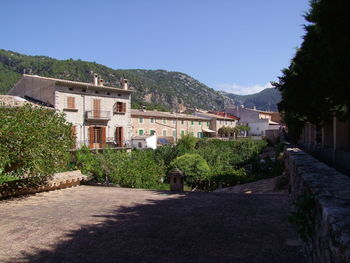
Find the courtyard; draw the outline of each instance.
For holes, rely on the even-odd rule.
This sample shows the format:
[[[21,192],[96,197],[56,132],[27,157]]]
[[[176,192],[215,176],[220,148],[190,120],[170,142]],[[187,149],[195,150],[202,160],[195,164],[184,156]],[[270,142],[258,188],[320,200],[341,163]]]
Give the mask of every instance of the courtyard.
[[[81,186],[0,201],[0,263],[20,262],[172,262],[305,262],[303,251],[295,230],[288,222],[291,205],[290,196],[283,194],[253,194],[249,195],[228,193],[173,193],[165,191],[156,191],[108,187]]]

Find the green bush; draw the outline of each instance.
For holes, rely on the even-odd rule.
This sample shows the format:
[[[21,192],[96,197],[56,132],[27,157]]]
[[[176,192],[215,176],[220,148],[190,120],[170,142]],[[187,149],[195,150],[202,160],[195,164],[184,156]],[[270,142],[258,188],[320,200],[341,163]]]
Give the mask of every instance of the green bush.
[[[201,141],[193,136],[193,135],[190,134],[182,136],[182,137],[178,142],[176,147],[179,154],[180,155],[182,155],[188,153],[193,153],[195,150],[196,145],[198,141]]]
[[[83,173],[91,175],[97,181],[103,183],[108,182],[125,187],[146,188],[153,189],[164,188],[161,183],[165,175],[165,170],[163,165],[155,161],[154,150],[134,150],[130,153],[125,151],[118,151],[111,149],[106,149],[102,152],[92,152],[85,148],[81,148],[77,154],[77,165],[83,172]]]
[[[177,157],[170,165],[173,169],[174,167],[178,168],[184,173],[185,177],[185,182],[190,186],[195,187],[199,187],[204,183],[210,178],[211,172],[209,167],[206,161],[198,154],[185,154],[179,157]]]
[[[179,156],[179,151],[178,147],[168,144],[169,145],[164,145],[160,147],[158,147],[155,151],[155,160],[160,163],[168,167],[173,160],[177,157]]]
[[[67,124],[63,114],[48,109],[40,108],[36,108],[29,105],[21,107],[0,107],[0,167],[7,176],[21,177],[40,176],[45,176],[64,169],[67,165],[70,159],[69,150],[73,147],[74,141],[71,131],[71,126]]]

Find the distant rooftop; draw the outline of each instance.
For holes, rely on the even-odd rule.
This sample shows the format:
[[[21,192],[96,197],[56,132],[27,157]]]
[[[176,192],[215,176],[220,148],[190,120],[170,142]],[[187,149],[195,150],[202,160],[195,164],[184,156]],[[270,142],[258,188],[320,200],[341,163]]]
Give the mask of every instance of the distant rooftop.
[[[187,114],[177,113],[166,112],[158,111],[150,111],[144,110],[132,109],[131,111],[131,115],[134,116],[154,117],[162,118],[179,119],[185,119],[202,120],[207,121],[211,119],[207,117],[196,116]]]

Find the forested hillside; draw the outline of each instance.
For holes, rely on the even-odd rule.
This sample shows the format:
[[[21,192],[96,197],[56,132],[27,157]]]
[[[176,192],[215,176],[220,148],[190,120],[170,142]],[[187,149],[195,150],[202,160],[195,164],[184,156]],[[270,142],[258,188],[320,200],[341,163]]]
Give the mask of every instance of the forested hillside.
[[[135,109],[145,104],[150,109],[155,108],[159,110],[183,110],[189,107],[194,109],[194,107],[211,110],[221,110],[227,107],[231,107],[235,105],[236,100],[238,105],[243,103],[248,107],[258,106],[256,108],[275,110],[277,99],[276,91],[271,93],[272,89],[256,94],[244,96],[223,93],[210,88],[184,73],[161,70],[144,70],[142,69],[116,70],[97,63],[71,59],[65,60],[59,60],[44,56],[29,56],[10,51],[0,50],[0,94],[6,94],[9,89],[13,86],[23,73],[86,82],[91,82],[92,77],[92,73],[98,73],[105,81],[105,85],[114,87],[118,87],[120,78],[123,77],[128,79],[131,86],[135,91],[132,96],[132,104]]]
[[[244,104],[245,107],[252,108],[253,108],[255,105],[257,109],[263,110],[274,111],[278,111],[277,106],[281,99],[281,95],[278,89],[272,88],[267,88],[257,93],[248,95],[239,95],[228,93],[223,92],[223,96],[224,95],[234,100],[236,105],[240,105]]]
[[[41,56],[29,56],[9,51],[0,50],[0,93],[5,94],[20,77],[22,73],[33,74],[50,77],[87,82],[91,81],[92,72],[98,73],[105,81],[105,85],[117,87],[121,77],[128,78],[132,88],[136,91],[133,95],[132,100],[134,108],[141,104],[152,105],[158,105],[159,108],[174,109],[181,109],[187,107],[196,107],[204,109],[221,109],[233,105],[233,100],[224,96],[189,76],[183,73],[177,72],[171,72],[163,70],[143,70],[139,69],[125,70],[115,70],[94,62],[89,62],[78,60],[57,60],[49,57]]]

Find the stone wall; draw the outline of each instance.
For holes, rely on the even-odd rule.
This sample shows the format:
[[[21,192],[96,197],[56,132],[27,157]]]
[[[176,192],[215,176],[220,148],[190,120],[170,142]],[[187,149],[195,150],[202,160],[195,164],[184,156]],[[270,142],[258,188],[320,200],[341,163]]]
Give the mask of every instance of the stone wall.
[[[90,178],[82,174],[80,170],[74,170],[60,173],[56,173],[49,177],[44,180],[40,178],[29,178],[13,181],[8,182],[0,185],[0,199],[29,194],[53,190],[66,188],[80,185],[81,181],[86,181]]]
[[[313,232],[306,244],[307,250],[311,258],[311,262],[324,263],[350,263],[350,178],[340,173],[297,148],[290,147],[285,147],[285,160],[286,170],[289,177],[291,194],[294,200],[297,200],[299,196],[304,195],[314,196],[314,223],[311,225]]]

